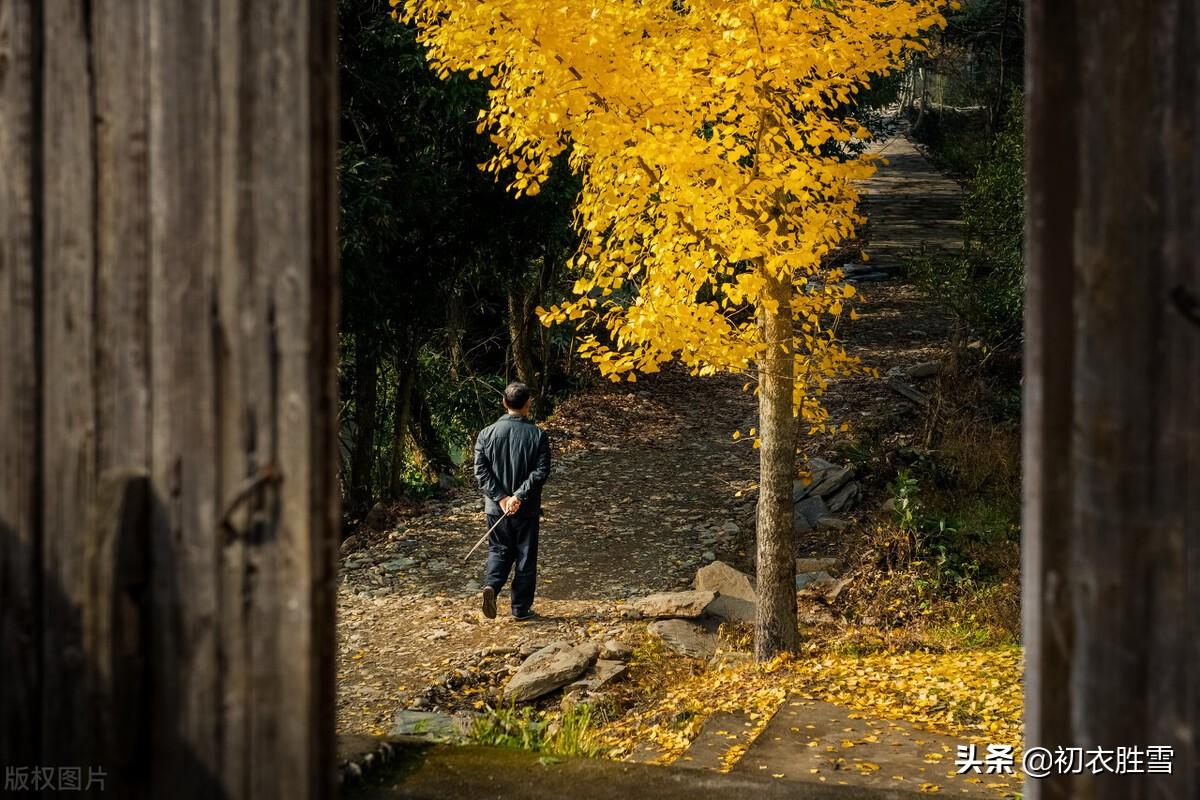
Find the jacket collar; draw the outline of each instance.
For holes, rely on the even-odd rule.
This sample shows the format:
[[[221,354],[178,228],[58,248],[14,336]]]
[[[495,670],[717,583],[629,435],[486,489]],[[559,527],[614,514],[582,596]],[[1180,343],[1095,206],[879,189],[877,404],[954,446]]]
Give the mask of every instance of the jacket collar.
[[[532,424],[530,419],[526,416],[516,414],[512,414],[505,412],[497,422],[512,421]]]

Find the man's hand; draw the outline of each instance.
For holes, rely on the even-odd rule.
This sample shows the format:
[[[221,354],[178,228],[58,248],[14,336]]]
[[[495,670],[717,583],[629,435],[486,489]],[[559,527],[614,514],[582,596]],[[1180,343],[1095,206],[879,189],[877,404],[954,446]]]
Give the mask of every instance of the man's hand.
[[[513,496],[503,497],[499,502],[499,505],[506,515],[513,515],[519,510],[521,503],[519,499]]]

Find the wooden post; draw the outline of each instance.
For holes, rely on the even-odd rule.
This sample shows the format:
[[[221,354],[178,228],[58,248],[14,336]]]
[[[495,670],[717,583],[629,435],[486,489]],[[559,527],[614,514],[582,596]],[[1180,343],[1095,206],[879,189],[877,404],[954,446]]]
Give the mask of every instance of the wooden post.
[[[1024,579],[1027,746],[1098,748],[1162,745],[1173,748],[1172,774],[1068,775],[1027,781],[1026,798],[1194,798],[1200,795],[1200,309],[1200,264],[1195,233],[1200,230],[1200,84],[1200,20],[1195,0],[1085,3],[1031,0],[1028,7],[1027,77],[1028,277],[1026,318]]]
[[[323,798],[333,794],[334,573],[339,510],[336,480],[335,4],[326,0],[218,0],[196,3],[149,0],[0,0],[0,505],[0,766],[91,766],[105,771],[105,789],[121,797]]]

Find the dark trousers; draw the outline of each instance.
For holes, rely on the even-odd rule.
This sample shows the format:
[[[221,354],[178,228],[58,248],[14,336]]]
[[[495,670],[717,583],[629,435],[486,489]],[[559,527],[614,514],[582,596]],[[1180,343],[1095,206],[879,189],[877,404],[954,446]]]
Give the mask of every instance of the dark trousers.
[[[531,610],[535,592],[539,521],[537,515],[527,518],[508,516],[490,533],[485,579],[485,584],[492,587],[498,594],[508,579],[510,572],[515,568],[511,589],[512,613],[520,616]],[[487,515],[487,524],[489,528],[499,519],[499,515]]]

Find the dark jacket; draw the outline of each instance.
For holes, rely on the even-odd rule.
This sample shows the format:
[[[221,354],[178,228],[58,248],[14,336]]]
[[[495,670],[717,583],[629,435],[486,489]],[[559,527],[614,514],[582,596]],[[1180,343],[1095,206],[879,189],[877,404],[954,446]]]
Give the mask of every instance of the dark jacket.
[[[525,416],[505,414],[502,418],[479,433],[475,445],[474,473],[485,499],[486,513],[492,515],[502,514],[498,501],[507,496],[515,496],[522,502],[516,516],[528,518],[540,515],[542,487],[549,475],[551,462],[549,436]]]

